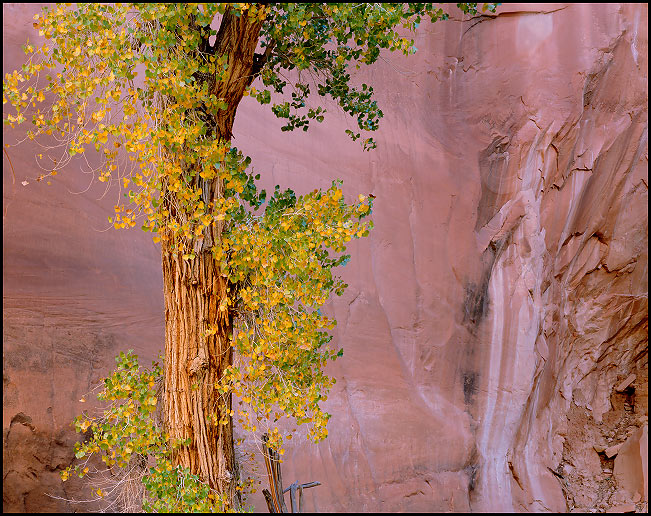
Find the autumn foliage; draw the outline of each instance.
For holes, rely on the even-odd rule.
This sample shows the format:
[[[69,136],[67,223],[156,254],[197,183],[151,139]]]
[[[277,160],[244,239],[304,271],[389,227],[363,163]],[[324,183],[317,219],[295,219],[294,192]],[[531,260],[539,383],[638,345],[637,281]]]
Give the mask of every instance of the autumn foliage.
[[[143,4],[64,4],[35,15],[34,27],[45,43],[25,46],[27,60],[23,68],[5,76],[2,100],[15,108],[3,118],[10,127],[31,121],[27,137],[44,147],[37,159],[45,171],[36,181],[54,176],[79,155],[90,159],[96,179],[117,190],[120,198],[109,221],[118,230],[138,226],[162,246],[163,264],[175,264],[166,280],[166,301],[173,293],[172,285],[186,285],[188,295],[204,295],[200,304],[213,319],[199,317],[185,336],[197,345],[196,366],[188,363],[187,384],[204,396],[192,418],[229,428],[234,418],[246,431],[269,434],[269,445],[283,453],[283,439],[291,436],[278,425],[284,416],[306,426],[315,442],[326,437],[329,415],[320,407],[334,381],[323,372],[327,363],[343,353],[328,346],[335,322],[319,310],[332,293],[341,295],[346,286],[332,271],[348,262],[348,242],[369,235],[373,196],[361,195],[346,204],[340,183],[299,196],[278,186],[271,195],[259,190],[248,159],[230,143],[236,109],[243,95],[253,97],[285,122],[282,130],[307,129],[312,122],[323,122],[326,109],[307,103],[312,97],[329,97],[356,120],[358,130],[346,132],[366,150],[377,145],[366,133],[376,130],[383,115],[373,97],[373,86],[351,84],[350,67],[374,64],[383,49],[413,54],[415,42],[402,34],[415,30],[424,15],[435,21],[448,15],[431,4]],[[169,437],[164,408],[161,424],[152,418],[159,406],[158,380],[168,398],[172,391],[165,367],[142,370],[131,353],[118,357],[118,368],[106,381],[100,399],[109,404],[101,417],[80,416],[75,425],[80,432],[92,430],[92,438],[75,449],[80,460],[98,453],[108,466],[126,467],[140,459],[146,491],[143,508],[154,511],[221,510],[237,508],[234,492],[245,488],[236,471],[209,472],[194,458],[184,465],[174,449],[192,449],[200,428],[187,422],[183,439]],[[225,363],[209,351],[214,340],[225,339],[234,353]],[[189,342],[167,336],[165,361]],[[209,270],[215,286],[196,284],[192,271]],[[184,313],[183,298],[167,307]],[[73,468],[81,477],[88,473],[87,466],[79,464]],[[475,12],[477,4],[457,4],[466,12]],[[227,438],[220,446],[232,460]],[[193,453],[213,453],[196,447]],[[174,324],[185,323],[181,313]],[[231,407],[232,394],[240,403]]]

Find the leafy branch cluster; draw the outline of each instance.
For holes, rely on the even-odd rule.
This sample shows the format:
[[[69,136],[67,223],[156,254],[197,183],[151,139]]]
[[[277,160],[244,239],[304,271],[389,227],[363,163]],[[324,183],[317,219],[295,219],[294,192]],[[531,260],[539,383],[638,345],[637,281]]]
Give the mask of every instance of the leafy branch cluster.
[[[271,5],[261,36],[263,47],[274,49],[261,75],[264,85],[269,88],[255,92],[255,98],[262,104],[271,103],[271,92],[283,94],[288,84],[292,86],[292,100],[272,104],[272,110],[276,116],[289,120],[282,130],[292,130],[300,127],[306,132],[311,120],[322,121],[325,110],[311,108],[305,103],[313,87],[321,97],[330,96],[347,113],[356,118],[359,131],[376,131],[383,114],[373,97],[373,88],[364,83],[358,87],[351,85],[350,65],[355,64],[356,68],[376,62],[382,49],[403,52],[406,56],[415,52],[414,40],[401,34],[400,29],[413,32],[425,16],[433,22],[448,19],[448,14],[431,3],[344,3],[332,4],[310,3],[282,3]],[[476,13],[476,4],[456,4],[466,13]],[[365,150],[375,149],[376,143],[371,136],[362,141]],[[355,141],[363,134],[348,129],[346,133]],[[290,77],[293,70],[297,78],[294,82]]]
[[[162,368],[154,362],[151,369],[140,368],[137,356],[130,351],[116,356],[117,368],[105,381],[103,388],[96,397],[107,404],[98,418],[84,413],[74,419],[75,430],[88,436],[85,441],[75,444],[75,457],[81,461],[63,470],[61,476],[65,482],[73,472],[81,478],[87,475],[93,476],[95,485],[101,484],[102,473],[91,460],[93,456],[99,456],[104,464],[111,469],[115,466],[127,470],[131,476],[139,479],[144,489],[144,497],[137,503],[147,512],[228,512],[230,507],[223,497],[187,469],[173,464],[174,449],[185,443],[174,443],[163,431],[156,415],[161,385]],[[106,488],[96,487],[93,492],[100,499],[112,500],[109,506],[118,509],[125,503],[119,489],[120,480],[112,482],[104,482]],[[238,490],[243,491],[251,488],[252,478],[238,484]]]
[[[332,339],[324,329],[333,329],[336,322],[323,315],[319,309],[327,300],[331,293],[342,294],[346,286],[342,280],[333,275],[332,269],[347,262],[350,256],[345,254],[347,243],[353,239],[368,235],[373,223],[361,221],[371,212],[372,199],[360,194],[357,204],[349,205],[344,202],[339,181],[325,192],[317,190],[296,198],[291,191],[276,191],[263,215],[254,217],[237,226],[224,238],[230,249],[229,257],[222,264],[231,279],[239,284],[237,306],[243,315],[240,330],[232,340],[241,360],[228,368],[219,386],[220,392],[234,392],[247,409],[238,411],[239,421],[246,430],[256,431],[259,423],[264,421],[275,422],[283,416],[293,417],[298,424],[308,423],[308,435],[317,441],[327,436],[326,424],[329,416],[319,407],[334,381],[323,373],[326,363],[342,354],[343,350],[333,351],[324,346]],[[269,446],[282,449],[279,429],[276,425],[264,428],[269,435]]]

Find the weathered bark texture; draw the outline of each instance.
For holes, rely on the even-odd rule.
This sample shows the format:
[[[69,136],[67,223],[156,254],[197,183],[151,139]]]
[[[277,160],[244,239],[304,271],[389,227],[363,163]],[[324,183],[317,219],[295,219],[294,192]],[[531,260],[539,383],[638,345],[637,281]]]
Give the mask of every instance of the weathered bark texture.
[[[255,50],[258,42],[262,21],[257,18],[253,21],[246,16],[235,16],[230,9],[223,16],[217,36],[215,47],[215,53],[219,56],[228,55],[228,73],[221,82],[216,82],[213,92],[217,97],[222,98],[227,102],[228,108],[219,112],[217,118],[217,125],[219,129],[219,137],[224,140],[230,140],[232,133],[232,128],[236,110],[247,86],[252,82],[254,75],[254,64]]]
[[[231,395],[220,396],[216,384],[232,361],[231,338],[233,321],[226,304],[228,281],[210,252],[210,248],[219,242],[222,228],[210,226],[190,245],[196,257],[191,260],[183,260],[182,256],[187,250],[172,250],[170,234],[162,247],[163,274],[165,298],[165,402],[166,428],[171,438],[183,440],[190,438],[191,444],[180,448],[175,455],[175,461],[200,477],[229,500],[235,503],[237,474],[234,453],[232,419],[228,413],[231,407]],[[254,54],[262,21],[251,22],[247,16],[238,17],[228,11],[224,14],[214,49],[217,55],[228,55],[229,73],[223,82],[215,82],[215,94],[228,103],[228,108],[219,112],[212,120],[214,137],[222,141],[230,141],[236,109],[251,79]],[[206,181],[196,176],[194,185],[202,188],[204,201],[208,204],[223,194],[223,186],[219,180]],[[175,211],[170,192],[166,192],[166,202],[172,215],[182,223],[184,215]],[[217,329],[215,335],[205,336],[209,327]],[[220,424],[219,419],[227,420],[227,424]]]
[[[208,481],[212,487],[230,495],[234,493],[235,466],[234,462],[232,426],[231,419],[227,425],[216,424],[224,412],[230,410],[230,396],[220,400],[215,384],[231,361],[230,337],[232,329],[232,321],[227,310],[219,310],[220,304],[226,297],[226,279],[221,276],[217,264],[208,253],[199,254],[195,260],[185,262],[178,252],[171,251],[165,244],[163,254],[163,272],[165,292],[165,407],[167,430],[172,438],[181,439],[192,438],[191,444],[180,448],[176,456],[176,461]],[[218,329],[216,335],[204,336],[210,324]]]

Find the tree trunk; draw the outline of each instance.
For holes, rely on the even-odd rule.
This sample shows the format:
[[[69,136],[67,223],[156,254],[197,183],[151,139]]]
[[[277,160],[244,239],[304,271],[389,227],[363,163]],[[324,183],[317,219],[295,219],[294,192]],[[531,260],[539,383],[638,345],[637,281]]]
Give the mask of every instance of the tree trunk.
[[[162,256],[165,303],[165,340],[164,405],[166,429],[171,438],[180,440],[191,439],[191,445],[179,447],[174,456],[175,463],[188,468],[224,496],[234,508],[238,506],[236,483],[238,479],[234,450],[232,418],[229,414],[232,402],[230,394],[221,397],[215,386],[232,360],[231,338],[233,321],[225,302],[227,296],[228,280],[220,270],[210,251],[212,245],[219,246],[221,227],[209,226],[201,237],[193,242],[195,258],[191,260],[182,260],[183,251],[171,251],[170,239],[162,240]],[[236,109],[246,88],[251,82],[253,61],[262,21],[252,21],[245,15],[238,17],[228,10],[223,17],[214,47],[216,55],[228,55],[229,74],[225,82],[215,82],[213,92],[228,103],[228,108],[219,112],[214,118],[214,134],[221,141],[230,141]],[[205,181],[197,176],[194,183],[202,188],[206,204],[218,197],[224,189],[218,180]],[[209,327],[218,329],[215,335],[205,336]],[[219,424],[221,418],[227,424]]]
[[[232,500],[235,493],[234,482],[236,477],[233,444],[232,421],[227,412],[231,409],[230,395],[220,402],[215,386],[232,359],[231,339],[232,320],[227,309],[220,310],[220,305],[227,295],[227,284],[210,252],[200,252],[194,260],[183,260],[180,252],[170,251],[168,243],[163,245],[163,271],[165,295],[166,341],[164,377],[165,381],[165,410],[167,430],[171,438],[182,439],[191,438],[191,445],[178,448],[174,461],[185,467]],[[218,328],[215,335],[204,336],[209,326]],[[226,425],[218,423],[223,416],[229,421]]]

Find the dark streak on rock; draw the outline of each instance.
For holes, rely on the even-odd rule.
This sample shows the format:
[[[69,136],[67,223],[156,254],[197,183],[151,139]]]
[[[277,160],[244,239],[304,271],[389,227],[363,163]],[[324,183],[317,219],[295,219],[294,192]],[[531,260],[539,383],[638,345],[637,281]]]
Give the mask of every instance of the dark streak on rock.
[[[465,372],[463,375],[463,382],[464,402],[468,405],[472,403],[474,395],[475,395],[478,389],[478,374],[475,372]]]
[[[468,492],[471,493],[473,492],[477,483],[478,471],[478,465],[475,463],[465,468],[469,476],[468,488]]]
[[[508,178],[507,169],[509,152],[511,141],[508,136],[501,135],[494,138],[492,142],[483,150],[479,154],[478,164],[480,169],[481,189],[481,195],[477,211],[477,218],[475,230],[479,230],[488,223],[503,204],[509,199],[513,189],[512,180],[503,183],[502,178]]]
[[[465,289],[465,296],[463,306],[464,313],[463,322],[469,324],[472,333],[474,334],[481,321],[488,313],[490,302],[488,291],[492,270],[495,261],[510,239],[510,234],[506,234],[501,240],[491,241],[488,247],[481,258],[484,263],[481,281],[479,285],[472,282],[467,283]]]
[[[484,277],[482,282],[479,286],[473,282],[469,282],[465,288],[464,311],[463,323],[468,323],[472,326],[477,326],[488,311],[489,302],[488,293],[488,278]]]
[[[468,282],[465,287],[465,295],[463,305],[463,323],[473,337],[473,341],[466,350],[467,356],[466,364],[474,363],[474,367],[478,368],[477,360],[471,360],[476,350],[480,345],[478,330],[482,321],[489,313],[490,301],[488,289],[493,267],[497,258],[508,245],[511,239],[512,232],[510,231],[499,240],[491,241],[482,256],[482,273],[479,285],[473,282]],[[476,370],[472,365],[461,374],[464,402],[466,406],[472,405],[480,384],[480,370]]]

